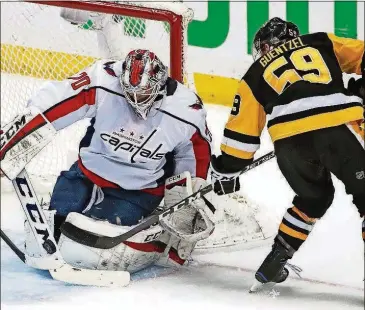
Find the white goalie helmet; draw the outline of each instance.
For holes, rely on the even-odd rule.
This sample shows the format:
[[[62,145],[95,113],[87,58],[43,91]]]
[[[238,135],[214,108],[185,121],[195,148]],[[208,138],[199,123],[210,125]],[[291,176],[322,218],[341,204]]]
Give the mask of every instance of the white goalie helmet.
[[[167,68],[157,56],[152,51],[138,49],[129,52],[122,66],[122,73],[120,77],[120,81],[122,85],[123,93],[127,101],[132,107],[137,115],[145,120],[158,95],[164,95],[166,92],[165,86],[168,76],[168,72]]]

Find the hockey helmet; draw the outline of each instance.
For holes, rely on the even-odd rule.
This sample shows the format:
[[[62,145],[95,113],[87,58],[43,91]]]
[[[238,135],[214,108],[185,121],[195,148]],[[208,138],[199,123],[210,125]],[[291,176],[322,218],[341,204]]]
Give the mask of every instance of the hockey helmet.
[[[277,17],[274,17],[264,24],[256,33],[254,38],[252,51],[254,60],[258,59],[260,57],[277,46],[300,35],[299,29],[295,24],[291,22],[285,21]]]
[[[137,49],[128,53],[122,66],[122,71],[120,79],[124,96],[127,101],[132,107],[137,115],[145,120],[158,95],[163,95],[166,93],[166,89],[165,85],[168,77],[168,69],[154,53],[148,50]]]

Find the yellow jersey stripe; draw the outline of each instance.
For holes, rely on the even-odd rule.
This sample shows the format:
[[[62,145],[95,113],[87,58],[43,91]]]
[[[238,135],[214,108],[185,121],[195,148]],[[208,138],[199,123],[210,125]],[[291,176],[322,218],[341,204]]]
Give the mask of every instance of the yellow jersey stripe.
[[[268,128],[268,130],[273,142],[282,139],[295,135],[307,132],[324,128],[337,126],[361,119],[363,118],[363,108],[359,106],[355,106],[341,110],[313,115],[304,118],[277,124],[272,126]]]
[[[227,154],[238,158],[245,159],[252,159],[254,156],[255,152],[248,152],[244,151],[228,146],[224,144],[221,144],[221,148],[220,146],[221,151]]]

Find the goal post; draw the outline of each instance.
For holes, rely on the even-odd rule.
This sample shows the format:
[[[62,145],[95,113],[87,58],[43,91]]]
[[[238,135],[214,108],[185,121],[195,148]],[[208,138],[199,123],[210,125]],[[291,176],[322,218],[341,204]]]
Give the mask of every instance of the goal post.
[[[3,126],[24,110],[28,101],[45,82],[65,79],[92,64],[95,60],[104,58],[123,59],[130,50],[138,48],[151,50],[167,65],[173,78],[190,83],[191,73],[187,64],[187,27],[193,16],[193,11],[180,1],[159,2],[153,1],[115,1],[111,2],[91,1],[28,1],[1,2],[1,125]],[[268,219],[264,215],[265,210],[248,201],[245,197],[237,194],[229,196],[216,196],[214,203],[216,207],[216,228],[212,236],[197,245],[201,248],[227,247],[265,238],[270,235],[264,230],[269,226],[262,223]],[[54,139],[26,167],[40,200],[48,202],[57,178],[62,170],[67,170],[77,160],[79,143],[85,134],[86,128],[89,124],[89,120],[82,120],[58,132]],[[74,9],[87,13],[87,19],[79,23],[72,23],[61,16],[61,10]],[[7,188],[3,177],[1,183],[1,194],[12,189],[11,182]]]
[[[185,60],[187,40],[186,35],[186,30],[188,23],[193,19],[193,11],[181,3],[175,1],[169,2],[147,1],[103,2],[81,1],[37,1],[27,0],[26,2],[43,5],[47,5],[61,7],[65,7],[108,14],[112,14],[150,20],[154,20],[169,23],[170,27],[170,76],[182,83],[185,75]]]
[[[150,49],[168,66],[170,76],[182,82],[187,79],[186,61],[187,49],[187,27],[193,16],[193,10],[180,2],[126,1],[103,2],[99,1],[23,1],[2,3],[1,38],[1,122],[3,126],[24,109],[28,101],[44,82],[51,80],[63,80],[73,75],[101,58],[123,59],[130,50],[137,48]],[[71,126],[59,132],[56,137],[27,167],[30,177],[54,183],[59,172],[68,168],[72,160],[76,160],[75,153],[78,149],[78,144],[84,133],[89,121],[85,121]],[[89,14],[89,22],[97,25],[88,29],[82,24],[73,24],[60,15],[62,9],[81,10]]]

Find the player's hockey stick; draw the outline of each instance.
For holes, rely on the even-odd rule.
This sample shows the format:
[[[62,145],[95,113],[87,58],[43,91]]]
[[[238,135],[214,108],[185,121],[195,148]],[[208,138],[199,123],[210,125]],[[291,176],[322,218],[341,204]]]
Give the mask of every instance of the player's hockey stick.
[[[274,151],[272,151],[262,156],[255,160],[249,165],[244,168],[240,173],[240,175],[258,166],[275,157],[275,155]]]
[[[1,237],[4,241],[13,251],[25,264],[26,262],[26,257],[24,253],[19,249],[3,231],[4,230],[0,229],[1,235]]]
[[[214,189],[210,183],[209,185],[203,188],[175,204],[169,207],[163,212],[151,216],[125,233],[114,237],[100,236],[87,231],[83,230],[68,222],[65,222],[61,227],[62,233],[70,239],[87,246],[103,249],[110,249],[127,240],[139,232],[148,228],[160,222],[160,220],[183,207],[192,203],[193,201],[202,197]],[[240,175],[258,166],[271,159],[275,156],[273,151],[257,159],[243,169],[240,173]]]
[[[40,249],[42,249],[42,257],[31,257],[23,253],[2,231],[1,236],[4,240],[23,262],[35,268],[44,269],[48,269],[53,278],[68,283],[82,285],[107,286],[125,286],[129,284],[130,280],[130,276],[129,272],[123,271],[110,271],[75,268],[68,264],[64,261],[61,254],[52,232],[48,225],[42,209],[40,206],[34,190],[31,184],[29,177],[24,169],[19,174],[12,182],[22,206],[25,215],[28,221],[31,230],[35,238]]]

